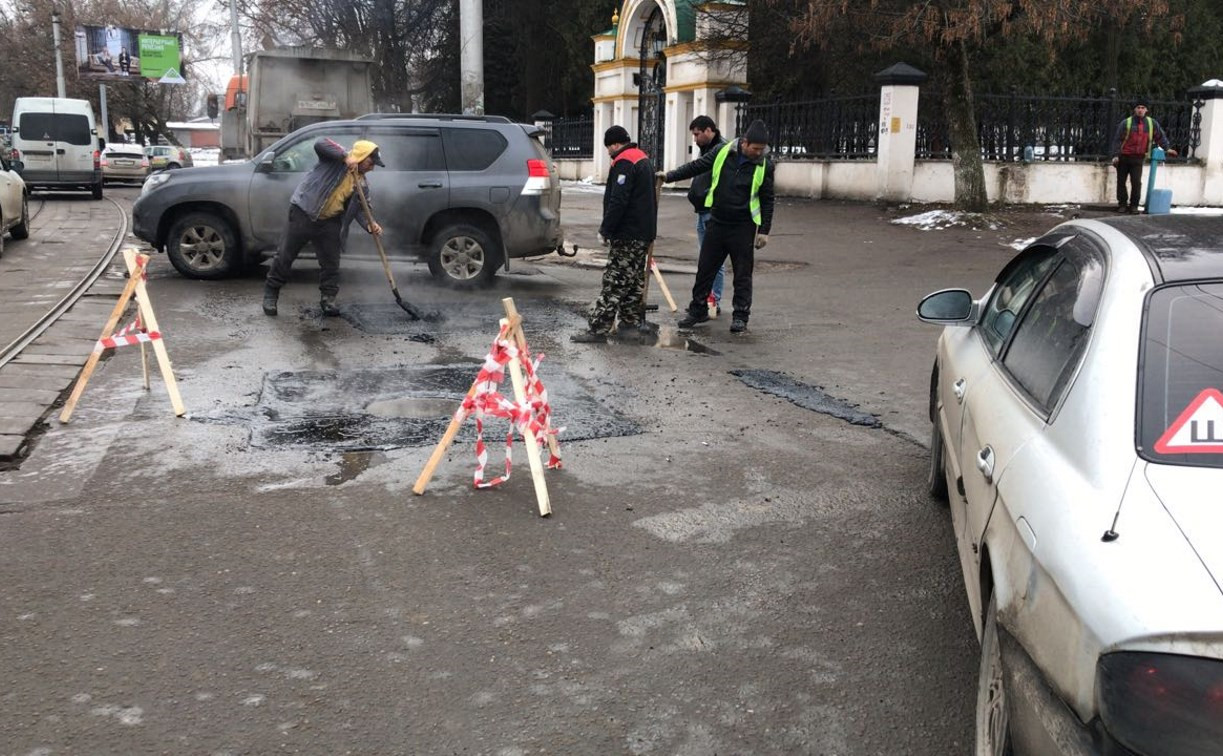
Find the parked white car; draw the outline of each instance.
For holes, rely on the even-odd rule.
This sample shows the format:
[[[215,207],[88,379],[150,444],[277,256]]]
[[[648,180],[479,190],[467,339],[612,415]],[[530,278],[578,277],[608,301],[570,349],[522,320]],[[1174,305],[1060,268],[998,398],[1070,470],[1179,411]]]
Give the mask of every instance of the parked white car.
[[[1065,222],[1012,259],[980,301],[964,290],[943,290],[923,299],[917,313],[923,321],[947,325],[939,339],[931,384],[930,492],[949,498],[959,558],[981,647],[975,753],[1200,755],[1223,753],[1223,233],[1223,217],[1168,215]]]
[[[22,163],[10,161],[7,154],[0,153],[0,255],[4,252],[4,236],[7,232],[15,240],[26,239],[29,235],[28,191],[19,171],[22,167]]]

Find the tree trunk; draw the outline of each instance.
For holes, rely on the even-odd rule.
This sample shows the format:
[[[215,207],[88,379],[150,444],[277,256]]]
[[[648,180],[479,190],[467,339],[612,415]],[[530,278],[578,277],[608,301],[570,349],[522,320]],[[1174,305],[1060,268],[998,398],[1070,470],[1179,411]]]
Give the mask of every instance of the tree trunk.
[[[984,212],[988,207],[988,203],[980,145],[973,102],[967,49],[962,42],[953,44],[948,50],[947,77],[944,88],[944,106],[948,124],[953,164],[955,203],[957,208],[974,212]]]

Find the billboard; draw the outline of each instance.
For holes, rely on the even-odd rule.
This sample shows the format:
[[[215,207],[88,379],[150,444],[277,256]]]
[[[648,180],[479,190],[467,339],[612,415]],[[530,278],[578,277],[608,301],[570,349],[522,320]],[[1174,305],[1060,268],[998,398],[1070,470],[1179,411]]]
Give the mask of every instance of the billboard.
[[[134,77],[154,80],[163,83],[184,83],[181,70],[181,35],[175,32],[163,33],[132,29],[111,25],[100,26],[79,25],[74,32],[78,75],[82,78],[116,81],[130,80]]]

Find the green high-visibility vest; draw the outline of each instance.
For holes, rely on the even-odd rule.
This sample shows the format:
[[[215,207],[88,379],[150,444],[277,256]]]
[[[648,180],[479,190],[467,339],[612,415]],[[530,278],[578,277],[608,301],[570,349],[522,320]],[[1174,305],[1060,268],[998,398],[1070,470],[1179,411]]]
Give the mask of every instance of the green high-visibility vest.
[[[761,226],[761,207],[758,193],[765,176],[765,164],[763,160],[755,168],[750,193],[749,206],[752,218],[756,226]],[[733,144],[728,142],[719,151],[715,159],[712,170],[712,181],[704,203],[705,208],[712,208],[714,200],[714,193],[719,182],[721,171]]]
[[[1147,115],[1144,119],[1147,127],[1146,133],[1148,142],[1146,152],[1148,159],[1151,154],[1154,141],[1153,122],[1153,118]],[[1126,143],[1131,132],[1133,123],[1133,116],[1128,116],[1125,121],[1125,134],[1122,140],[1122,146]]]

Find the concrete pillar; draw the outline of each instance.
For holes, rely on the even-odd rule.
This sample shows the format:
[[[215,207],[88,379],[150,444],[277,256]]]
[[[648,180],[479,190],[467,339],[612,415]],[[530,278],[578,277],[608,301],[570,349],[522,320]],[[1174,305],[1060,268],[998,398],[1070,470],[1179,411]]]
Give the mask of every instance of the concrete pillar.
[[[915,162],[916,133],[919,93],[919,86],[927,77],[925,73],[903,63],[898,63],[874,75],[881,86],[879,128],[876,159],[877,166],[876,199],[888,201],[907,201],[911,200]]]
[[[1189,97],[1196,99],[1201,98],[1204,102],[1201,112],[1201,140],[1195,156],[1202,161],[1203,167],[1201,201],[1203,205],[1216,206],[1223,205],[1223,80],[1213,79],[1200,86],[1189,90]]]

